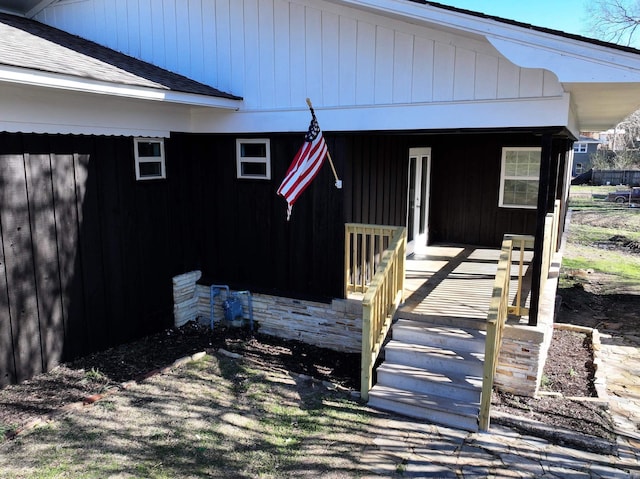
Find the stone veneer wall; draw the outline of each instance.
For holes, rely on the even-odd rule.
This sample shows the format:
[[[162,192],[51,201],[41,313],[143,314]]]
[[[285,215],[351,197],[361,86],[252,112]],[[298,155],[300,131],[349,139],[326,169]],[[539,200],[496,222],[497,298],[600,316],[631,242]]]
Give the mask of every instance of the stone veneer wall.
[[[558,253],[554,260],[540,300],[538,316],[538,325],[534,327],[523,324],[506,324],[500,351],[494,384],[499,390],[523,396],[535,396],[538,392],[540,385],[543,371],[553,334],[556,304],[556,297],[561,257]]]
[[[362,309],[360,301],[335,299],[329,304],[261,294],[240,294],[245,321],[249,319],[249,300],[252,306],[254,326],[261,333],[285,339],[294,339],[316,346],[328,348],[338,351],[359,353],[361,349],[362,323]],[[194,271],[173,277],[174,315],[174,323],[177,328],[191,321],[199,321],[209,324],[211,320],[210,303],[210,286],[196,283],[201,279],[201,271]],[[224,313],[222,303],[226,298],[226,290],[222,289],[214,301],[214,322],[224,321]]]
[[[548,351],[552,334],[553,328],[534,327],[515,325],[506,325],[494,381],[495,386],[502,391],[524,396],[533,396],[537,394],[541,379],[543,367]]]
[[[362,320],[361,302],[356,300],[333,300],[331,304],[313,302],[260,294],[251,294],[254,323],[261,333],[281,338],[298,340],[313,345],[339,351],[359,353],[361,349]],[[524,324],[506,324],[495,379],[495,386],[503,391],[525,396],[535,396],[539,389],[544,365],[552,337],[559,266],[559,261],[552,270],[546,283],[539,309],[538,324],[535,328]],[[199,270],[173,277],[174,311],[175,326],[179,327],[190,321],[210,322],[210,287],[196,282],[202,277]],[[224,321],[222,303],[227,295],[223,289],[214,302],[214,321]],[[245,318],[249,318],[248,295],[241,295]]]

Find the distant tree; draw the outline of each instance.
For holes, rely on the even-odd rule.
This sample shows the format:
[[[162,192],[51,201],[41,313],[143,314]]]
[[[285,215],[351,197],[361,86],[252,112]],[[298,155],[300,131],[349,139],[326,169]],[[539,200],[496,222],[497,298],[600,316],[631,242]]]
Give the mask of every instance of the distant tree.
[[[591,29],[588,35],[603,40],[628,46],[637,45],[640,40],[640,0],[587,0],[588,4],[586,8]],[[597,169],[635,169],[640,168],[640,109],[618,124],[615,128],[610,149],[601,149],[591,157],[593,167]]]
[[[640,0],[592,0],[588,2],[587,10],[589,17],[589,24],[591,28],[589,35],[607,41],[628,46],[632,45],[637,38],[640,31]]]
[[[640,110],[637,110],[622,121],[616,125],[611,142],[608,149],[600,149],[596,153],[591,155],[591,162],[593,167],[597,169],[640,169]]]
[[[637,151],[640,145],[640,110],[637,110],[617,125],[616,128],[619,132],[617,148],[623,151]]]
[[[615,170],[640,169],[640,159],[637,151],[621,151],[615,152],[605,149],[601,149],[591,155],[591,164],[594,169],[603,170],[607,170],[611,169]]]

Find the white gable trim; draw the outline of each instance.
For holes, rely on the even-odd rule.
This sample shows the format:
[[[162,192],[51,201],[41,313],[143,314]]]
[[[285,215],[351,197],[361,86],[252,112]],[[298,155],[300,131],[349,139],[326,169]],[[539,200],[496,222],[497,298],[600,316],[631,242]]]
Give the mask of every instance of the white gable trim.
[[[84,93],[89,93],[137,99],[207,107],[237,110],[241,105],[243,101],[217,97],[179,92],[168,90],[104,82],[82,78],[8,66],[1,66],[0,71],[0,82],[8,82],[47,88],[67,90]]]
[[[557,76],[560,82],[618,83],[640,82],[640,55],[621,52],[621,54],[609,53],[608,58],[603,58],[596,54],[593,54],[593,50],[573,53],[574,57],[566,54],[568,53],[552,46],[534,45],[502,38],[488,37],[493,46],[512,62],[526,68],[544,68],[552,70]]]

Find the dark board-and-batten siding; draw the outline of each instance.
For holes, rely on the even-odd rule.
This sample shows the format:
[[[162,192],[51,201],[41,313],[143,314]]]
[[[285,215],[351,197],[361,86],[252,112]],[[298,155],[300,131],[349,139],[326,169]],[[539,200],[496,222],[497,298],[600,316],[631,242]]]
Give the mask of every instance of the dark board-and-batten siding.
[[[0,141],[0,385],[21,381],[58,363],[172,326],[172,276],[200,268],[210,280],[237,288],[308,299],[328,299],[342,295],[343,203],[344,190],[335,189],[330,168],[323,168],[313,184],[296,203],[291,221],[286,222],[286,202],[275,192],[300,144],[303,135],[271,136],[273,179],[269,181],[236,179],[235,136],[197,135],[175,135],[165,141],[167,180],[135,182],[132,138],[13,134],[2,133]]]
[[[286,221],[286,201],[275,193],[302,141],[303,135],[279,135],[261,136],[271,139],[272,180],[236,179],[235,136],[193,135],[172,135],[170,153],[175,158],[168,173],[178,224],[185,246],[181,251],[184,270],[199,268],[211,281],[260,292],[309,299],[328,299],[340,296],[342,291],[342,268],[335,258],[343,258],[344,217],[342,213],[344,190],[335,189],[332,172],[328,165],[323,167],[311,185],[300,197],[293,208],[291,219]]]
[[[21,381],[43,370],[47,370],[64,358],[72,358],[117,344],[157,329],[166,325],[171,308],[171,262],[157,260],[167,255],[169,238],[167,185],[160,183],[136,184],[133,175],[132,139],[128,138],[1,134],[0,139],[0,237],[2,249],[0,272],[0,384]]]
[[[57,363],[172,326],[172,276],[199,268],[210,281],[240,289],[305,299],[328,300],[342,295],[344,222],[402,225],[406,222],[408,158],[409,147],[432,147],[430,214],[431,241],[497,246],[505,233],[532,233],[535,229],[535,211],[498,208],[501,146],[539,145],[535,135],[473,134],[325,134],[343,189],[336,189],[330,167],[325,165],[294,207],[291,221],[286,222],[286,202],[275,193],[303,138],[303,134],[268,134],[256,136],[271,139],[272,180],[236,179],[235,135],[175,134],[165,141],[167,179],[135,182],[132,138],[12,134],[2,133],[0,143],[0,384],[22,380]]]
[[[337,143],[343,147],[337,151],[348,159],[345,164],[345,220],[351,222],[398,225],[406,225],[407,203],[408,153],[410,147],[431,147],[431,174],[429,204],[429,243],[451,243],[495,247],[499,246],[505,233],[534,234],[536,226],[536,209],[499,208],[499,197],[502,147],[507,146],[540,146],[540,133],[505,132],[453,133],[393,134],[355,134],[341,136]],[[559,154],[566,145],[558,141],[554,146],[554,154]]]
[[[432,150],[431,193],[429,214],[430,218],[430,241],[438,243],[455,243],[496,247],[501,244],[504,233],[533,233],[535,229],[535,210],[502,208],[498,207],[499,199],[501,159],[502,147],[511,144],[522,146],[536,145],[530,137],[510,138],[506,135],[444,135],[433,139]]]

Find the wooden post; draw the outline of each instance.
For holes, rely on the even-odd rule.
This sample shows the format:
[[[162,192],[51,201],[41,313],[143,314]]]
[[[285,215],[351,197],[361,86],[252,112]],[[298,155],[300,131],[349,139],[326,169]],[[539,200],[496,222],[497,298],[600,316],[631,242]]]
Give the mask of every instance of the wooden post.
[[[372,313],[371,306],[363,304],[362,342],[361,371],[361,399],[364,401],[368,401],[369,397],[369,391],[372,386],[372,326],[371,322],[372,318]]]
[[[541,280],[543,256],[543,248],[545,225],[545,221],[548,208],[548,198],[550,170],[552,151],[552,132],[545,132],[542,136],[541,160],[539,180],[539,186],[537,208],[537,216],[534,246],[534,255],[532,265],[532,277],[531,296],[528,326],[536,326],[537,324],[539,305],[539,297],[541,293]]]

